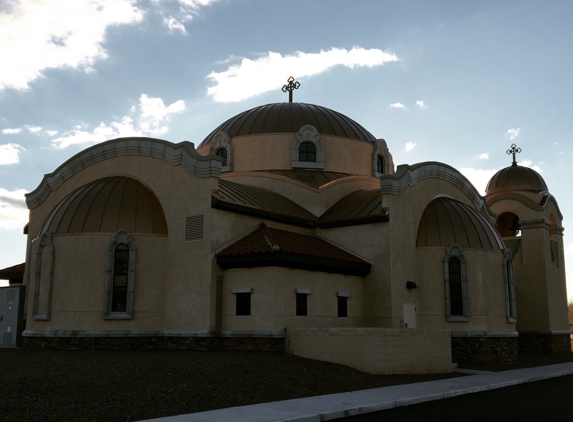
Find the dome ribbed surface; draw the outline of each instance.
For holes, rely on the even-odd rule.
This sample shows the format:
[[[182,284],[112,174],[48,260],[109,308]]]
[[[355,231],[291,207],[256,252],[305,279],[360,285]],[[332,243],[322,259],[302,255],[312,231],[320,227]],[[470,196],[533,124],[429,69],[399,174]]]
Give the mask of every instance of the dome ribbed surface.
[[[447,247],[452,244],[456,244],[463,248],[470,248],[496,250],[504,249],[503,243],[499,235],[491,225],[480,215],[468,206],[462,203],[449,198],[439,197],[430,202],[424,211],[419,226],[416,247]]]
[[[543,178],[534,170],[530,168],[516,165],[512,165],[497,172],[490,180],[486,188],[486,195],[488,194],[509,191],[528,191],[537,192],[548,191],[548,188]]]
[[[207,136],[200,146],[205,145],[220,131],[225,132],[231,137],[254,134],[277,133],[295,133],[303,126],[309,124],[314,126],[320,134],[339,136],[370,142],[377,141],[374,136],[358,123],[342,114],[324,107],[305,103],[276,103],[256,107],[239,114],[223,123]]]
[[[56,206],[42,227],[40,233],[49,232],[56,234],[97,233],[114,233],[121,228],[135,234],[167,235],[167,226],[164,214],[159,201],[152,191],[136,180],[126,177],[110,177],[95,181],[80,188],[69,195]]]

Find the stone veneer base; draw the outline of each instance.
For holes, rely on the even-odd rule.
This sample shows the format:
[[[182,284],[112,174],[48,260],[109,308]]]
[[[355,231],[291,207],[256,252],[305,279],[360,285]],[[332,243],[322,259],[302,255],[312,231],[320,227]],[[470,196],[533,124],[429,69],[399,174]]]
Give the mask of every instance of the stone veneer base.
[[[545,353],[570,352],[572,347],[571,334],[565,334],[539,333],[519,333],[518,342],[518,347],[519,353]]]
[[[26,336],[24,340],[24,347],[35,349],[76,350],[182,350],[209,351],[219,351],[224,350],[278,352],[284,352],[285,346],[285,338],[223,337],[131,337],[36,337]]]
[[[456,337],[452,336],[451,340],[452,356],[452,362],[457,363],[516,363],[518,354],[518,337]]]

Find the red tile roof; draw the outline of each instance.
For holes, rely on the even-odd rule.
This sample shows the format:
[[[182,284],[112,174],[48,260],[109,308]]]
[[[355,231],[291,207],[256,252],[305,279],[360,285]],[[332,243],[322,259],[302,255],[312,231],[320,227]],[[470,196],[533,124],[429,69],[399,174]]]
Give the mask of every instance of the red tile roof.
[[[371,265],[361,258],[336,246],[322,238],[316,236],[269,227],[262,223],[259,227],[216,254],[218,265],[225,269],[232,268],[267,266],[278,266],[364,276],[370,272]]]

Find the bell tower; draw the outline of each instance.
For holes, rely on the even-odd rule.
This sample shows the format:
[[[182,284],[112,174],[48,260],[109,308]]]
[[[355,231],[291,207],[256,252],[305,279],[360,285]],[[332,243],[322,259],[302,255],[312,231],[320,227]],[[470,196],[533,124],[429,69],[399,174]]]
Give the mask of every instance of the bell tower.
[[[486,189],[486,201],[491,210],[496,214],[496,227],[507,248],[511,249],[514,268],[517,314],[518,347],[521,353],[535,352],[548,353],[571,350],[570,335],[567,310],[562,218],[557,201],[549,192],[545,181],[534,169],[517,165],[516,154],[522,151],[514,143],[506,153],[513,156],[512,164],[496,173],[490,180]]]

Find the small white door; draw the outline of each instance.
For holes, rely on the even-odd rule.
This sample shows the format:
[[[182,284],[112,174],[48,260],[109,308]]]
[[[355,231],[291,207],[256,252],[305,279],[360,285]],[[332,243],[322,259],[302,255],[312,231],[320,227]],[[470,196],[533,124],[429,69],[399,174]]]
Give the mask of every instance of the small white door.
[[[403,312],[404,328],[416,328],[416,305],[413,303],[403,303]]]

